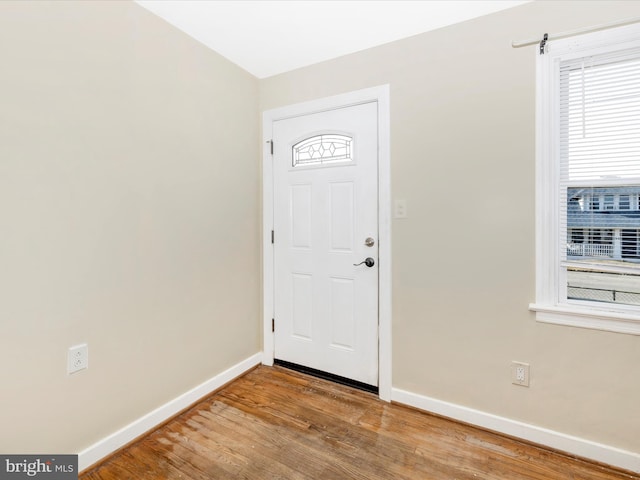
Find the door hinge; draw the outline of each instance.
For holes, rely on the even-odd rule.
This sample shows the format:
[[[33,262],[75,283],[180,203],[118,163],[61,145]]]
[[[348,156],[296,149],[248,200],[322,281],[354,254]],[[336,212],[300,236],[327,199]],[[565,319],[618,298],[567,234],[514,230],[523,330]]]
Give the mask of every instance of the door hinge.
[[[275,332],[275,320],[276,319],[272,318],[272,332]]]
[[[271,233],[271,243],[274,244],[274,230],[272,230]]]

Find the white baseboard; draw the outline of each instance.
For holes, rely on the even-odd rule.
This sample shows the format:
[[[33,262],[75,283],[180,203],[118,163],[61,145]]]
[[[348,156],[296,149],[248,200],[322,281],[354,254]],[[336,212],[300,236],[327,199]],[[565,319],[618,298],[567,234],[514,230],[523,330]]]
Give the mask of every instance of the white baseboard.
[[[393,388],[391,397],[392,401],[413,407],[515,437],[571,454],[634,472],[640,473],[640,453],[628,451],[550,430],[455,404],[446,402],[399,389]]]
[[[238,377],[262,362],[262,353],[257,353],[172,400],[140,418],[114,433],[97,442],[79,453],[78,464],[79,472],[98,462],[140,436],[149,431],[212,392]]]

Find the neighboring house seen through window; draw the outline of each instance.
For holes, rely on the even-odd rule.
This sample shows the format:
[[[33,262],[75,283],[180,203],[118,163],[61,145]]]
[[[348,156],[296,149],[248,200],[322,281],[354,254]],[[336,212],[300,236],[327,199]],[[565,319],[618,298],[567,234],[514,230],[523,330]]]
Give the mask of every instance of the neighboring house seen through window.
[[[640,334],[640,26],[632,25],[547,43],[546,52],[538,57],[537,149],[536,251],[537,275],[536,303],[530,307],[537,312],[537,320],[629,333]]]

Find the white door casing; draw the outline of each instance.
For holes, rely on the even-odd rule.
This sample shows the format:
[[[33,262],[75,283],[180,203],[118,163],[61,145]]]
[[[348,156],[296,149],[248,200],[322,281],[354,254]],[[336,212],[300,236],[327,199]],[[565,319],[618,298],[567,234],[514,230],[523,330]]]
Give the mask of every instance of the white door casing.
[[[275,358],[375,386],[378,385],[378,250],[377,141],[377,104],[371,102],[277,121],[273,122],[274,204],[274,310],[276,322],[274,341]],[[369,265],[360,263],[370,257]],[[367,237],[374,240],[366,244]]]
[[[312,367],[372,384],[378,383],[380,399],[391,400],[391,263],[389,125],[389,87],[381,86],[268,111],[263,114],[263,132],[265,144],[263,168],[263,225],[264,339],[263,364],[273,365],[275,347],[288,358],[280,358],[305,365],[305,360],[295,356],[308,354],[313,335],[333,354],[327,355],[311,347],[312,353],[321,363]],[[352,133],[354,137],[354,164],[343,163],[315,168],[311,166],[293,167],[291,157],[292,145],[305,138],[322,133]],[[367,156],[378,158],[369,175],[373,175],[373,200],[364,201],[365,211],[356,213],[357,204],[366,196],[366,190],[356,183],[353,174],[360,166],[360,138],[368,128],[375,138]],[[377,317],[377,325],[366,334],[355,335],[353,329],[336,329],[336,319],[372,316]],[[280,317],[277,299],[283,289],[297,301],[288,303],[287,310],[314,312],[309,315],[298,316],[298,325],[291,318],[288,326]],[[364,356],[369,367],[356,373],[340,370],[354,350],[359,350],[362,343],[372,346]],[[368,126],[362,118],[351,124],[339,125],[340,119],[349,110],[372,119]],[[297,218],[295,223],[273,214],[284,202],[289,214]],[[334,318],[319,331],[314,319],[300,324],[300,318]],[[288,256],[286,273],[279,273],[274,261]],[[269,145],[273,137],[288,137],[283,146],[281,140],[276,140],[275,155],[271,155]],[[377,262],[374,267],[351,265],[361,261],[370,256]],[[296,338],[293,346],[281,343],[280,333]],[[312,237],[315,243],[324,243],[326,249],[312,249],[307,245]],[[367,247],[364,243],[366,237],[375,238],[375,246]],[[288,247],[279,242],[283,235],[294,243]],[[309,276],[313,262],[321,270]],[[313,287],[316,278],[326,278],[319,287]],[[276,318],[276,336],[272,331],[272,318]],[[275,246],[270,233],[275,229]],[[366,290],[378,295],[378,302]],[[279,163],[281,170],[274,169],[274,162]],[[286,195],[278,195],[284,185]],[[332,226],[345,226],[338,232]],[[324,209],[320,216],[313,210]],[[287,256],[281,249],[291,249]],[[348,292],[356,294],[352,301]],[[297,200],[293,208],[292,197]]]

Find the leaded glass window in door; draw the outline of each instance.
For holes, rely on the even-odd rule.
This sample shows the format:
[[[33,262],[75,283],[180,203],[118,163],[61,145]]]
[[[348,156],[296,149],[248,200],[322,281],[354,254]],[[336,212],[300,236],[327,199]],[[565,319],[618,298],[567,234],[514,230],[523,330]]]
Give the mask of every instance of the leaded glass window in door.
[[[292,148],[292,167],[311,166],[317,166],[332,163],[345,163],[353,161],[352,148],[353,138],[345,135],[335,134],[324,134],[311,137],[296,143]]]

